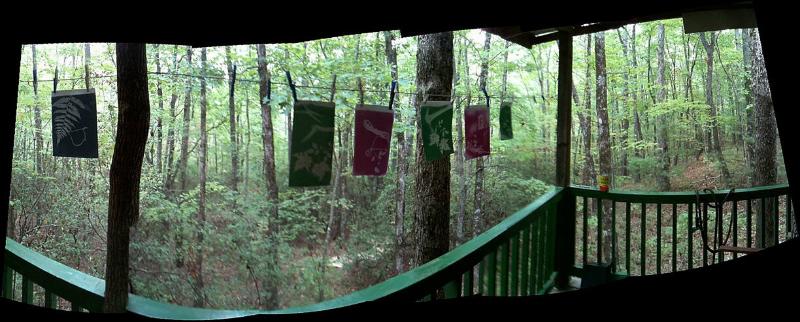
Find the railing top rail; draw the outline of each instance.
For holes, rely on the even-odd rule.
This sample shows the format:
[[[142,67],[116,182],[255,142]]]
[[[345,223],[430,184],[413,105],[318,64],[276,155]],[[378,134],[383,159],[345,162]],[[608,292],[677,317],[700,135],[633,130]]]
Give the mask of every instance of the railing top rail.
[[[6,238],[5,263],[16,270],[25,272],[25,276],[38,285],[47,285],[50,291],[68,300],[79,303],[83,308],[96,309],[98,305],[102,305],[105,286],[105,281],[65,265],[28,248],[9,238]]]
[[[607,192],[602,192],[593,187],[576,185],[571,185],[569,189],[575,195],[581,197],[597,198],[621,202],[641,203],[680,204],[693,203],[697,202],[697,193],[693,191],[677,192],[643,192],[631,191],[611,190]],[[739,189],[735,189],[728,197],[727,201],[733,201],[748,200],[789,194],[789,188],[788,184],[772,185]],[[701,201],[708,201],[721,200],[727,196],[730,190],[715,190],[713,194],[706,193],[701,191],[699,193]]]
[[[134,295],[129,296],[128,311],[150,317],[183,320],[197,320],[222,319],[261,314],[291,314],[316,312],[356,305],[376,300],[388,300],[411,299],[427,290],[442,286],[451,274],[462,271],[479,262],[492,247],[496,247],[510,235],[519,231],[523,225],[533,219],[531,215],[551,204],[559,201],[563,196],[564,188],[554,187],[553,189],[483,233],[443,255],[414,269],[398,275],[376,285],[330,300],[310,305],[270,311],[260,310],[221,310],[186,307],[157,301]],[[100,297],[101,303],[105,285],[103,280],[89,275],[57,262],[12,240],[7,238],[6,256],[19,259],[15,262],[9,262],[9,266],[26,274],[31,272],[45,277],[37,280],[46,283],[52,280],[59,280],[72,285],[76,288]]]

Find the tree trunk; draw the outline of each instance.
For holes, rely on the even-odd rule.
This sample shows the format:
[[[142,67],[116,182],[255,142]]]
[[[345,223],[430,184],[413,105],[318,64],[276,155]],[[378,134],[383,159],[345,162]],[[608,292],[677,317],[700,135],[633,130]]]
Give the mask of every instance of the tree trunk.
[[[164,185],[164,194],[171,198],[173,195],[175,175],[173,165],[174,161],[175,137],[175,123],[176,111],[175,111],[178,98],[178,93],[175,89],[175,85],[177,84],[178,62],[178,47],[176,44],[173,50],[173,63],[171,71],[173,75],[172,80],[172,86],[170,104],[170,121],[167,136],[167,154],[165,170],[166,174]]]
[[[103,311],[109,313],[120,313],[126,311],[129,287],[129,251],[130,229],[136,222],[139,212],[139,185],[141,174],[141,169],[148,132],[150,109],[148,97],[146,51],[144,44],[124,44],[117,44],[116,52],[118,64],[117,69],[117,81],[119,108],[118,136],[116,138],[110,173],[109,211],[108,216],[107,249]]]
[[[191,102],[192,84],[193,78],[188,76],[186,83],[183,116],[180,159],[179,165],[180,183],[180,191],[186,191],[187,187],[187,177],[188,151],[189,134],[191,119]],[[187,62],[191,70],[193,69],[192,60],[192,48],[187,48],[187,54],[186,52]]]
[[[643,136],[638,104],[639,92],[641,91],[641,87],[639,83],[638,62],[636,51],[636,27],[635,23],[632,27],[631,38],[631,66],[633,71],[632,75],[634,87],[632,95],[632,99],[634,123],[634,136],[637,143],[642,142]],[[645,157],[642,149],[637,146],[634,150],[635,156],[640,159]],[[641,181],[641,169],[638,167],[634,173],[634,181],[638,183]]]
[[[590,91],[591,81],[591,64],[589,63],[591,58],[591,36],[587,35],[586,59],[587,59],[584,89],[585,101],[585,108],[578,114],[582,135],[584,158],[584,166],[581,175],[582,184],[597,186],[597,174],[595,169],[595,165],[591,147],[592,143],[591,105],[591,95]]]
[[[38,69],[36,51],[36,45],[32,45],[33,82],[34,96],[34,121],[35,129],[34,127],[35,137],[34,141],[35,161],[35,172],[38,174],[43,174],[43,150],[42,123],[41,110],[39,106],[38,93]]]
[[[623,51],[623,54],[626,64],[625,68],[623,70],[623,83],[622,102],[623,100],[622,108],[623,112],[621,115],[621,127],[622,127],[620,136],[621,154],[621,173],[624,177],[629,175],[628,168],[628,143],[629,121],[629,116],[627,112],[629,110],[630,98],[630,60],[628,50],[629,45],[627,39],[623,37],[622,33],[619,29],[617,31]]]
[[[657,139],[659,150],[659,169],[656,178],[659,191],[670,191],[670,179],[669,174],[670,164],[668,144],[668,134],[666,124],[668,120],[666,115],[662,115],[658,117],[657,126]],[[658,29],[658,55],[657,53],[658,67],[657,82],[658,88],[657,101],[662,104],[666,99],[665,60],[665,28],[664,24],[659,24]]]
[[[458,208],[456,224],[456,246],[464,243],[466,239],[464,230],[465,220],[465,206],[467,195],[464,150],[464,140],[462,124],[462,113],[461,102],[457,101],[455,113],[457,134],[456,141],[456,173],[458,177]],[[466,38],[462,43],[460,50],[461,63],[464,68],[465,72],[463,76],[459,75],[458,68],[454,68],[455,72],[454,89],[459,81],[469,86],[469,69],[467,56]]]
[[[777,164],[776,160],[777,146],[776,142],[777,138],[776,123],[771,95],[758,31],[753,29],[750,33],[750,40],[751,58],[750,67],[752,83],[752,90],[754,101],[754,131],[756,144],[755,149],[753,175],[753,182],[755,186],[771,185],[777,183]],[[758,209],[758,203],[755,204],[757,216],[756,245],[763,247],[773,246],[776,238],[778,225],[776,221],[775,206],[778,198],[766,198],[763,210]]]
[[[272,112],[270,102],[266,100],[268,91],[267,84],[270,80],[271,76],[267,67],[266,56],[266,48],[264,44],[257,45],[258,61],[259,87],[262,125],[263,163],[263,173],[267,187],[267,195],[270,205],[268,212],[269,216],[268,237],[272,245],[277,245],[277,235],[280,228],[278,224],[279,218],[278,205],[279,201],[278,188],[275,171],[274,146],[274,141],[272,121]],[[278,284],[276,279],[269,279],[263,283],[266,293],[265,305],[267,309],[274,309],[278,307],[279,303]],[[274,271],[279,264],[279,255],[277,251],[277,247],[271,247],[268,255],[269,265]]]
[[[180,191],[184,193],[187,189],[187,168],[189,153],[188,148],[189,136],[189,132],[191,120],[191,101],[192,85],[193,77],[188,77],[186,83],[184,103],[180,158],[178,169],[178,172],[180,176]],[[179,268],[183,267],[184,262],[183,237],[180,233],[176,233],[175,247],[176,249],[176,256],[175,265]],[[187,48],[186,58],[191,71],[193,70],[192,59],[192,48]]]
[[[408,151],[406,143],[406,132],[397,132],[395,135],[397,140],[396,177],[395,206],[395,271],[399,274],[405,270],[405,260],[403,255],[405,227],[404,226],[406,176],[408,169]],[[393,80],[398,81],[397,60],[397,53],[392,42],[394,37],[391,31],[384,31],[383,33],[385,44],[385,54],[387,62],[390,68],[390,73]],[[395,112],[396,121],[397,125],[402,124],[402,118],[400,112]]]
[[[421,128],[417,122],[417,136],[416,140],[417,156],[415,199],[414,207],[415,265],[421,265],[449,251],[450,177],[450,158],[446,157],[433,161],[425,161]],[[452,95],[453,60],[453,32],[445,32],[418,36],[417,60],[416,99],[417,118],[419,121],[420,115],[419,109],[425,94],[436,95]]]
[[[474,216],[480,219],[480,230],[474,233],[479,234],[485,229],[486,219],[486,215],[483,208],[484,192],[484,177],[485,173],[484,160],[484,156],[474,158],[475,162],[474,211]],[[488,59],[491,43],[491,34],[486,31],[481,64],[481,68],[479,76],[479,90],[486,88],[488,75]]]
[[[714,103],[713,94],[713,71],[714,67],[713,63],[714,49],[716,42],[718,36],[712,32],[708,34],[710,39],[706,39],[705,33],[700,33],[700,39],[706,51],[706,60],[707,68],[705,88],[706,92],[706,103],[710,108],[710,114],[712,126],[710,145],[714,152],[716,158],[719,163],[725,184],[731,186],[731,176],[729,172],[722,153],[720,138],[716,104]]]
[[[238,180],[239,182],[238,174],[239,162],[238,153],[238,145],[236,135],[236,115],[234,91],[235,87],[235,81],[234,76],[235,67],[232,61],[230,47],[226,45],[225,49],[226,57],[226,62],[229,80],[229,94],[228,96],[230,140],[231,166],[231,170],[230,185],[233,191],[238,191]]]
[[[158,44],[154,45],[155,50],[156,70],[157,75],[156,80],[158,103],[158,115],[156,123],[156,143],[157,145],[156,150],[156,171],[160,174],[162,170],[162,125],[163,103],[163,92],[161,84],[161,78],[160,49]]]
[[[195,296],[194,305],[197,307],[204,307],[206,303],[206,299],[204,287],[203,264],[204,258],[204,235],[203,231],[206,219],[206,198],[207,164],[208,139],[207,130],[207,99],[206,95],[207,91],[206,79],[207,73],[207,48],[201,49],[201,62],[202,66],[200,108],[200,124],[199,165],[199,195],[197,221],[198,226],[196,250],[190,270],[190,275],[195,284],[194,286]]]
[[[605,41],[605,32],[600,32],[595,34],[595,67],[596,73],[596,103],[598,130],[598,137],[599,167],[600,175],[610,176],[612,169],[612,158],[610,140],[610,125],[608,116],[607,95],[608,90],[606,64]],[[603,258],[598,258],[598,262],[606,263],[610,263],[614,260],[611,256],[611,218],[610,203],[604,202],[602,206],[604,215],[602,219],[603,229]]]
[[[752,79],[751,77],[752,73],[751,64],[752,60],[751,29],[742,29],[742,39],[743,61],[745,73],[743,78],[745,88],[744,93],[744,97],[746,109],[745,116],[746,120],[745,125],[745,157],[748,168],[755,169],[755,138],[754,125],[753,104]],[[754,181],[753,172],[749,176],[751,185],[755,186]]]

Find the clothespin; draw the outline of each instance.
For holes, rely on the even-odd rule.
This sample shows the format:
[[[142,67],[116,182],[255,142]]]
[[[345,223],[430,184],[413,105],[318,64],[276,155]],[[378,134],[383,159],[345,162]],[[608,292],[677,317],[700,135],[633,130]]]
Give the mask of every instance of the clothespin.
[[[482,89],[483,92],[485,96],[486,100],[486,105],[488,109],[489,107],[490,99],[485,86]]]
[[[362,81],[360,77],[357,79],[358,85],[359,97],[360,105],[364,105],[364,93]]]
[[[286,75],[290,89],[291,89],[293,98],[296,103],[298,100],[295,86],[292,80],[290,72],[287,69],[286,71]]]
[[[334,73],[333,77],[330,96],[329,102],[334,102],[334,100],[336,89],[336,83],[337,75],[335,74]]]
[[[396,79],[391,82],[391,88],[390,92],[389,105],[388,104],[389,109],[392,109],[393,104],[395,96],[395,91],[397,83]]]
[[[53,81],[53,92],[55,92],[57,91],[58,81],[58,67],[55,68],[55,73]]]
[[[237,70],[237,66],[235,65],[234,64],[230,82],[230,97],[233,97],[234,95],[235,85]]]

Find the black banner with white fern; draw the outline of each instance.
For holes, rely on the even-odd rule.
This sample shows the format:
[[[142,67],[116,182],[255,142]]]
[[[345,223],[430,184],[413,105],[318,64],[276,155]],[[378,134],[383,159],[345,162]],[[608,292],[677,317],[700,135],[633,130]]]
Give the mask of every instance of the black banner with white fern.
[[[98,158],[96,99],[94,88],[87,90],[73,90],[52,92],[52,122],[53,156],[87,158]]]

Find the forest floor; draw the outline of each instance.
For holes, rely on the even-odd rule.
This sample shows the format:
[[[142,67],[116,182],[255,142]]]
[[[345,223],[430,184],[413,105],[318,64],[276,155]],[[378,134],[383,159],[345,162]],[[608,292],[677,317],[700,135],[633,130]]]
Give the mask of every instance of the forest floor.
[[[689,161],[678,175],[673,176],[671,179],[672,190],[677,191],[688,191],[710,187],[719,187],[723,184],[721,176],[712,162],[707,159],[705,155],[701,155],[699,159],[690,158]]]

